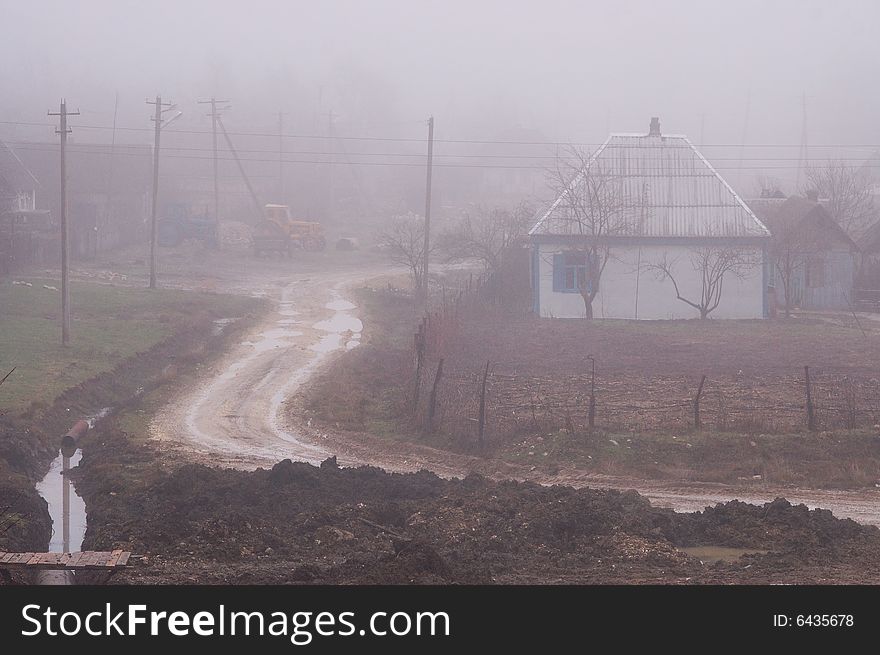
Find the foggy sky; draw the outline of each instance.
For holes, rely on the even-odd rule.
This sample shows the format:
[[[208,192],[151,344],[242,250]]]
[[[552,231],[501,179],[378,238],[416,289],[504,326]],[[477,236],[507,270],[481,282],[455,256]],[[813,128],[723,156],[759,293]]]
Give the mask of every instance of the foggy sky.
[[[191,125],[207,121],[194,100],[214,95],[234,101],[227,123],[244,129],[274,125],[280,108],[290,113],[290,129],[313,133],[323,129],[322,112],[335,111],[340,129],[353,134],[422,134],[425,116],[436,115],[438,138],[490,138],[515,125],[540,131],[550,140],[596,142],[609,131],[645,131],[651,115],[661,116],[664,132],[686,133],[697,143],[800,143],[802,127],[802,94],[806,94],[809,144],[880,142],[877,125],[880,2],[872,1],[625,1],[616,2],[400,0],[298,2],[153,0],[2,1],[0,121],[44,121],[63,95],[84,113],[79,122],[106,125],[112,121],[114,97],[119,92],[119,125],[149,126],[149,111],[143,100],[158,93],[181,104]],[[0,124],[0,135],[47,136],[48,132]],[[125,140],[146,142],[150,135],[133,133]]]

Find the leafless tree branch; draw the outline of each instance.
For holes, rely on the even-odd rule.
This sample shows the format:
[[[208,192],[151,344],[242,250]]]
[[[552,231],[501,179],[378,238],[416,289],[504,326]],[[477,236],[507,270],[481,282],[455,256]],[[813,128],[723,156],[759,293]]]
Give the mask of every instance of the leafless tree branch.
[[[679,258],[670,259],[665,255],[661,261],[646,263],[645,268],[655,273],[659,280],[669,279],[672,283],[677,299],[699,311],[701,319],[706,319],[720,304],[723,294],[725,277],[732,276],[742,279],[751,274],[755,266],[760,263],[754,252],[746,249],[723,245],[697,247],[692,249],[689,258],[692,269],[700,278],[700,294],[698,299],[693,299],[683,296],[677,271]]]
[[[822,199],[831,216],[835,219],[851,238],[856,239],[863,235],[875,220],[877,216],[873,201],[873,185],[868,174],[864,171],[841,162],[832,160],[822,165],[808,168],[805,172],[807,183],[803,190],[808,196],[814,191]]]

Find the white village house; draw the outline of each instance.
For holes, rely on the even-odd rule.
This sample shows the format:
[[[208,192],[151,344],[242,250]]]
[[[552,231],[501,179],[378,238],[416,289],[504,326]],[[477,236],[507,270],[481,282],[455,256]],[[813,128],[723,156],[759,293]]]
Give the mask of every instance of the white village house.
[[[700,304],[712,318],[753,319],[767,316],[770,233],[767,228],[685,136],[661,134],[658,119],[653,118],[649,134],[613,134],[595,151],[530,231],[534,311],[542,317],[583,318],[589,304],[594,318],[667,319],[700,318]]]

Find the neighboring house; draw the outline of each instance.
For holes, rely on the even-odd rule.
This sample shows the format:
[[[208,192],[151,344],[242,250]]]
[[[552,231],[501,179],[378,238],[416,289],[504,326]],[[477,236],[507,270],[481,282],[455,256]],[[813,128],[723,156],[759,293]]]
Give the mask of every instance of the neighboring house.
[[[856,285],[863,289],[880,290],[880,220],[867,230],[857,243],[861,256]]]
[[[769,283],[774,287],[776,304],[781,308],[786,307],[786,298],[790,295],[789,307],[810,310],[834,310],[851,308],[858,247],[822,205],[810,199],[794,196],[786,199],[761,199],[748,202],[751,208],[772,233],[771,257],[773,262]]]
[[[9,146],[0,139],[0,212],[35,210],[36,192],[40,185],[38,181]]]
[[[48,211],[36,209],[37,192],[40,188],[40,183],[6,143],[0,140],[0,273],[7,273],[30,263],[43,263],[51,260],[53,255],[60,255],[60,249],[54,251],[50,216]]]
[[[67,148],[67,178],[68,217],[71,257],[78,258],[92,256],[97,252],[136,242],[147,238],[152,167],[152,150],[150,146],[97,144],[69,142]],[[36,208],[49,210],[56,219],[60,216],[60,147],[58,143],[23,143],[16,148],[16,155],[39,181],[42,191],[36,202]]]
[[[675,319],[700,317],[700,311],[677,298],[701,299],[703,271],[697,263],[700,256],[709,253],[742,253],[740,271],[724,275],[721,295],[711,318],[760,318],[767,315],[767,293],[769,231],[684,135],[662,135],[658,120],[653,118],[649,134],[613,134],[590,158],[585,168],[540,218],[531,231],[534,311],[543,317],[577,318],[586,316],[584,290],[595,293],[591,306],[594,317],[636,319]],[[573,199],[590,180],[601,178],[604,192],[621,217],[598,231],[574,218]],[[607,255],[601,271],[594,255],[598,251]],[[659,274],[662,264],[673,276]]]

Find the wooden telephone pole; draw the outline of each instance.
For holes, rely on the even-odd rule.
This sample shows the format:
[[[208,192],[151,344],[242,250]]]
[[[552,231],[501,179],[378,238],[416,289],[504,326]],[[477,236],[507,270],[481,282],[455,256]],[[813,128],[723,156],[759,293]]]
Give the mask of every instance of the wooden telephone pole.
[[[214,208],[215,228],[217,241],[219,244],[219,175],[218,146],[218,130],[219,112],[229,108],[230,100],[218,100],[213,97],[208,100],[200,100],[196,102],[199,104],[211,104],[211,112],[206,115],[212,118],[212,136],[213,158],[213,178]],[[218,108],[218,104],[225,106]]]
[[[284,112],[280,111],[278,113],[279,149],[278,164],[279,168],[278,173],[278,198],[277,202],[281,204],[286,204],[284,198],[284,143],[283,122]]]
[[[182,114],[180,113],[163,123],[162,113],[175,107],[174,103],[162,103],[161,96],[157,95],[155,101],[146,100],[147,104],[155,105],[154,126],[154,149],[151,224],[150,268],[149,289],[157,289],[157,259],[158,255],[157,242],[157,213],[159,180],[160,130]]]
[[[424,228],[424,240],[423,259],[422,294],[426,312],[427,311],[429,282],[428,284],[429,264],[431,200],[432,178],[433,142],[434,120],[432,115],[428,120],[427,170],[426,175],[425,223]]]
[[[67,135],[72,131],[67,124],[67,116],[79,115],[79,111],[69,112],[66,107],[66,101],[62,98],[59,112],[49,112],[48,116],[60,116],[60,126],[56,133],[60,134],[61,200],[61,236],[62,316],[62,346],[68,346],[70,339],[70,313],[69,290],[69,236],[67,216],[67,195],[66,190],[67,184],[66,155]]]

